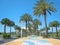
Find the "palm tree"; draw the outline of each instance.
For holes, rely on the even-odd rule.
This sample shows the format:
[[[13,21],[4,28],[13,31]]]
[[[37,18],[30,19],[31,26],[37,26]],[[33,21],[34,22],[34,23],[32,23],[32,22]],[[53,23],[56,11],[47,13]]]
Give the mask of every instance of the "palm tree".
[[[22,36],[27,36],[27,32],[26,29],[22,29]]]
[[[4,18],[1,20],[1,24],[5,25],[4,26],[4,35],[6,35],[6,26],[8,25],[9,21],[9,19],[8,18]]]
[[[42,27],[40,30],[41,37],[44,30]]]
[[[59,27],[59,22],[57,21],[53,21],[53,25],[56,29],[56,35],[58,38],[58,34],[57,27]]]
[[[30,23],[28,23],[27,26],[30,33],[31,35],[32,29],[32,24]]]
[[[44,31],[45,33],[46,28],[45,27],[41,29],[40,30],[40,31]],[[49,26],[48,28],[47,26],[47,30],[50,30]],[[43,35],[45,35],[44,33]]]
[[[49,27],[53,28],[52,29],[52,37],[53,35],[53,30],[54,24],[55,23],[51,22],[49,23]]]
[[[20,19],[20,22],[23,21],[26,23],[26,29],[28,32],[27,27],[28,22],[32,21],[32,17],[27,13],[26,13],[22,15]]]
[[[20,37],[21,29],[22,28],[17,25],[15,25],[14,28],[16,31],[17,36]]]
[[[15,25],[16,24],[12,21],[9,21],[8,25],[10,28],[10,38],[11,36],[11,27]]]
[[[41,23],[38,19],[34,19],[33,22],[33,27],[36,32],[37,35],[37,30],[39,25],[41,25]]]
[[[16,25],[15,24],[14,29],[19,31],[20,33],[21,28],[22,27],[20,27]]]
[[[46,18],[47,12],[51,15],[51,12],[55,12],[57,10],[53,7],[53,3],[52,2],[50,3],[49,4],[47,0],[40,0],[36,2],[38,3],[35,4],[34,11],[34,15],[39,16],[42,14],[43,16],[44,14],[44,19],[46,31],[46,37],[48,37],[48,33],[47,26]]]

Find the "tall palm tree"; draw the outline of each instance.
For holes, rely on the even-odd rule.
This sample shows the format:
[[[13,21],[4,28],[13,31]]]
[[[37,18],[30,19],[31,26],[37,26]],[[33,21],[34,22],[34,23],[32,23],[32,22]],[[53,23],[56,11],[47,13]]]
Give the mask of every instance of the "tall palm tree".
[[[4,26],[4,35],[6,35],[6,26],[8,25],[9,21],[9,19],[8,18],[4,18],[1,20],[1,24],[5,25]]]
[[[10,38],[11,36],[11,27],[15,25],[16,24],[12,21],[9,21],[8,25],[10,28]]]
[[[48,35],[47,24],[46,20],[47,12],[51,15],[51,12],[55,12],[57,10],[53,7],[53,3],[52,2],[50,3],[49,4],[47,0],[41,0],[37,1],[37,3],[35,4],[34,11],[34,15],[38,16],[43,15],[44,17],[45,26],[46,30],[46,37],[48,37]]]
[[[57,21],[53,21],[53,25],[56,29],[56,35],[58,38],[58,34],[57,27],[59,27],[59,22]]]
[[[41,25],[41,23],[38,19],[34,19],[33,22],[33,27],[36,32],[37,35],[37,30],[39,25]]]
[[[32,21],[32,16],[31,18],[30,14],[26,13],[24,14],[20,17],[20,22],[23,21],[26,23],[26,31],[27,29],[27,23],[31,21]]]

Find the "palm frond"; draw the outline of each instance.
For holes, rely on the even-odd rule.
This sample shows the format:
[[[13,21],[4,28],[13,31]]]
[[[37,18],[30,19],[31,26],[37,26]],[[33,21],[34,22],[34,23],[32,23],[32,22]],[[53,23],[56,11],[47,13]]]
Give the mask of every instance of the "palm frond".
[[[56,12],[56,10],[53,6],[53,5],[52,1],[49,5],[49,10],[53,12]]]
[[[48,9],[47,11],[51,16],[51,13]]]
[[[36,15],[40,16],[40,15],[45,13],[47,11],[51,16],[51,12],[56,12],[56,10],[53,5],[54,3],[53,2],[49,3],[48,4],[48,0],[41,0],[37,1],[37,3],[35,4],[34,11],[34,15]]]

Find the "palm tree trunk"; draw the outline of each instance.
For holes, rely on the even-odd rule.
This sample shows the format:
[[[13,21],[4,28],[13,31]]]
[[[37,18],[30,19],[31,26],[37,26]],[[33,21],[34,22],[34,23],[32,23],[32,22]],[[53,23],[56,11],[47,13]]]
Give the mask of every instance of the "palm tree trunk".
[[[38,32],[37,33],[38,26],[37,25],[36,32],[36,36]]]
[[[53,36],[53,26],[52,28],[52,38]]]
[[[27,29],[27,20],[26,22],[26,31]]]
[[[34,28],[35,32],[34,30],[36,36],[36,27]]]
[[[48,32],[47,27],[46,16],[45,14],[44,16],[45,26],[46,30],[45,28],[46,32],[46,37],[48,37]]]
[[[28,28],[29,32],[28,34],[30,35],[31,31],[30,33],[30,28]]]
[[[26,31],[28,32],[27,28],[27,20],[26,23]],[[27,36],[28,34],[27,32]]]
[[[58,38],[58,33],[57,28],[56,26],[56,35]]]
[[[10,28],[10,39],[11,37],[11,26]]]
[[[6,23],[4,26],[4,35],[6,35]]]

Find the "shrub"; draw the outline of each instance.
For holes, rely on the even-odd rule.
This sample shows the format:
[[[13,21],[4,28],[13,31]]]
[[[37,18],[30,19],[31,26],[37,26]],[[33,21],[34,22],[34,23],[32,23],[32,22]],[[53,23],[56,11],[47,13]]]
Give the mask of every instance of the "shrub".
[[[19,34],[16,34],[16,35],[18,38],[21,37]]]
[[[10,33],[9,35],[8,33],[6,38],[10,38]]]
[[[55,39],[56,37],[56,33],[53,33],[52,35]]]
[[[43,35],[43,38],[46,38],[46,35]]]
[[[6,34],[3,33],[2,36],[4,38],[6,38]]]
[[[60,30],[58,30],[58,33],[60,33]]]
[[[0,36],[2,34],[0,31]]]
[[[3,32],[2,37],[5,38],[10,38],[10,34],[6,33],[8,34],[4,34]]]

